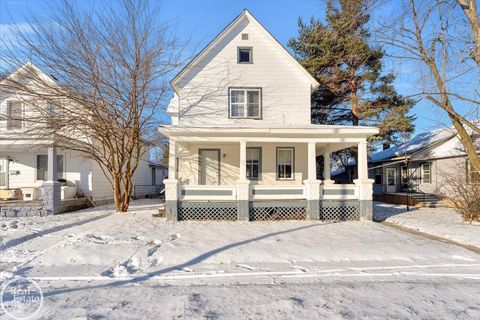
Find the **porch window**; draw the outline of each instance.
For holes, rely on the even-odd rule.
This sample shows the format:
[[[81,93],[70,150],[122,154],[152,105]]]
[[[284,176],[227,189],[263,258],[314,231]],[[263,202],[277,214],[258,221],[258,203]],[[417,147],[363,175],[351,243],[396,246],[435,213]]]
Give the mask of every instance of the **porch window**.
[[[294,148],[277,148],[277,179],[293,179],[294,165]]]
[[[234,88],[229,90],[229,114],[230,118],[250,118],[257,119],[261,117],[261,109],[262,105],[261,100],[261,89]]]
[[[247,179],[252,180],[258,180],[261,175],[261,148],[247,148],[246,151],[246,169]]]
[[[431,164],[429,163],[423,163],[425,164],[421,164],[421,183],[431,183]]]
[[[8,101],[7,106],[7,130],[22,130],[23,128],[23,106],[21,102],[15,101]]]
[[[46,155],[37,155],[36,181],[37,180],[42,181],[46,181],[48,176],[48,156]],[[57,155],[57,179],[63,179],[63,155]]]

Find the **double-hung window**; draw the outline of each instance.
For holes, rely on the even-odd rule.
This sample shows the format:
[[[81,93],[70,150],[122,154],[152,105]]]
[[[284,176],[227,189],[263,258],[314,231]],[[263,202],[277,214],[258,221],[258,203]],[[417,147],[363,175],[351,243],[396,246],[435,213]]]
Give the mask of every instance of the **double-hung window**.
[[[247,179],[252,180],[258,180],[261,176],[261,148],[247,148],[246,153],[246,169]]]
[[[294,171],[294,148],[277,148],[277,178],[282,180],[287,179],[293,179]]]
[[[429,163],[425,163],[421,164],[421,183],[431,183],[431,164]]]
[[[22,130],[23,128],[23,106],[21,102],[15,101],[8,101],[7,106],[7,130]]]
[[[229,114],[230,118],[251,118],[256,119],[261,118],[261,110],[262,106],[261,95],[261,88],[231,88],[229,91]]]
[[[46,181],[48,176],[48,156],[46,155],[37,155],[36,181],[37,180],[42,181]],[[63,155],[57,155],[57,179],[62,179],[63,177]]]

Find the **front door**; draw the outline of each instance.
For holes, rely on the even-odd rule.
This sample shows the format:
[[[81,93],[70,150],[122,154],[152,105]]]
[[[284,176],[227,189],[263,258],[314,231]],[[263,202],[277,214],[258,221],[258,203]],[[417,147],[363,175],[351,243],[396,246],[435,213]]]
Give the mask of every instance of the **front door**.
[[[199,185],[216,185],[220,184],[220,149],[199,149]]]
[[[396,186],[397,182],[396,180],[397,174],[397,169],[395,168],[388,168],[386,169],[387,181],[387,193],[395,193],[397,190]]]

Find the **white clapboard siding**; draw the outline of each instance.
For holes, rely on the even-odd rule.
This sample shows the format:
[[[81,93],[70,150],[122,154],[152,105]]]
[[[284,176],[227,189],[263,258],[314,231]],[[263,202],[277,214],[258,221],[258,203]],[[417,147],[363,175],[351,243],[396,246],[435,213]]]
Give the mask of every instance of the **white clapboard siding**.
[[[245,19],[208,53],[179,81],[180,90],[179,95],[179,124],[185,126],[208,126],[223,125],[252,126],[264,125],[273,126],[304,125],[310,123],[310,107],[311,81],[291,58],[285,55],[271,37],[259,30],[260,26]],[[229,119],[228,108],[228,87],[262,87],[263,120],[243,119]],[[253,64],[237,64],[237,47],[253,47]],[[248,33],[248,40],[241,40],[241,33]]]

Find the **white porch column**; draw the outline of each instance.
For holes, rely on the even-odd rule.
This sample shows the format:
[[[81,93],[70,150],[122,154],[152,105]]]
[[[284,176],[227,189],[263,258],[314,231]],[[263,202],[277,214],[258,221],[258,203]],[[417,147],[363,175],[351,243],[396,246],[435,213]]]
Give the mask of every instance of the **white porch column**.
[[[316,157],[316,142],[308,142],[308,179],[303,181],[306,189],[307,208],[307,212],[309,219],[314,220],[318,220],[320,217],[320,185],[321,181],[317,180]]]
[[[367,146],[366,138],[358,144],[357,169],[358,175],[358,179],[354,179],[354,184],[359,187],[360,216],[361,220],[372,220],[372,216],[373,212],[372,204],[373,184],[374,180],[368,178],[368,169]]]
[[[177,221],[178,217],[177,212],[178,190],[178,181],[176,175],[177,141],[170,138],[169,141],[168,179],[164,180],[165,188],[165,207],[167,219],[173,221]]]
[[[323,184],[325,185],[330,184],[334,184],[334,181],[330,179],[331,177],[331,171],[330,162],[331,152],[325,152],[323,155],[324,161],[323,166],[324,164],[323,171],[323,178],[324,176]]]
[[[44,214],[49,215],[59,213],[61,208],[61,184],[57,180],[57,152],[56,148],[53,144],[52,146],[48,148],[47,165],[47,180],[42,184],[42,188],[43,208]]]
[[[249,207],[250,185],[250,181],[246,177],[246,140],[241,140],[239,154],[240,154],[239,161],[239,178],[236,185],[237,189],[237,202],[238,204],[237,219],[241,221],[249,221]]]

